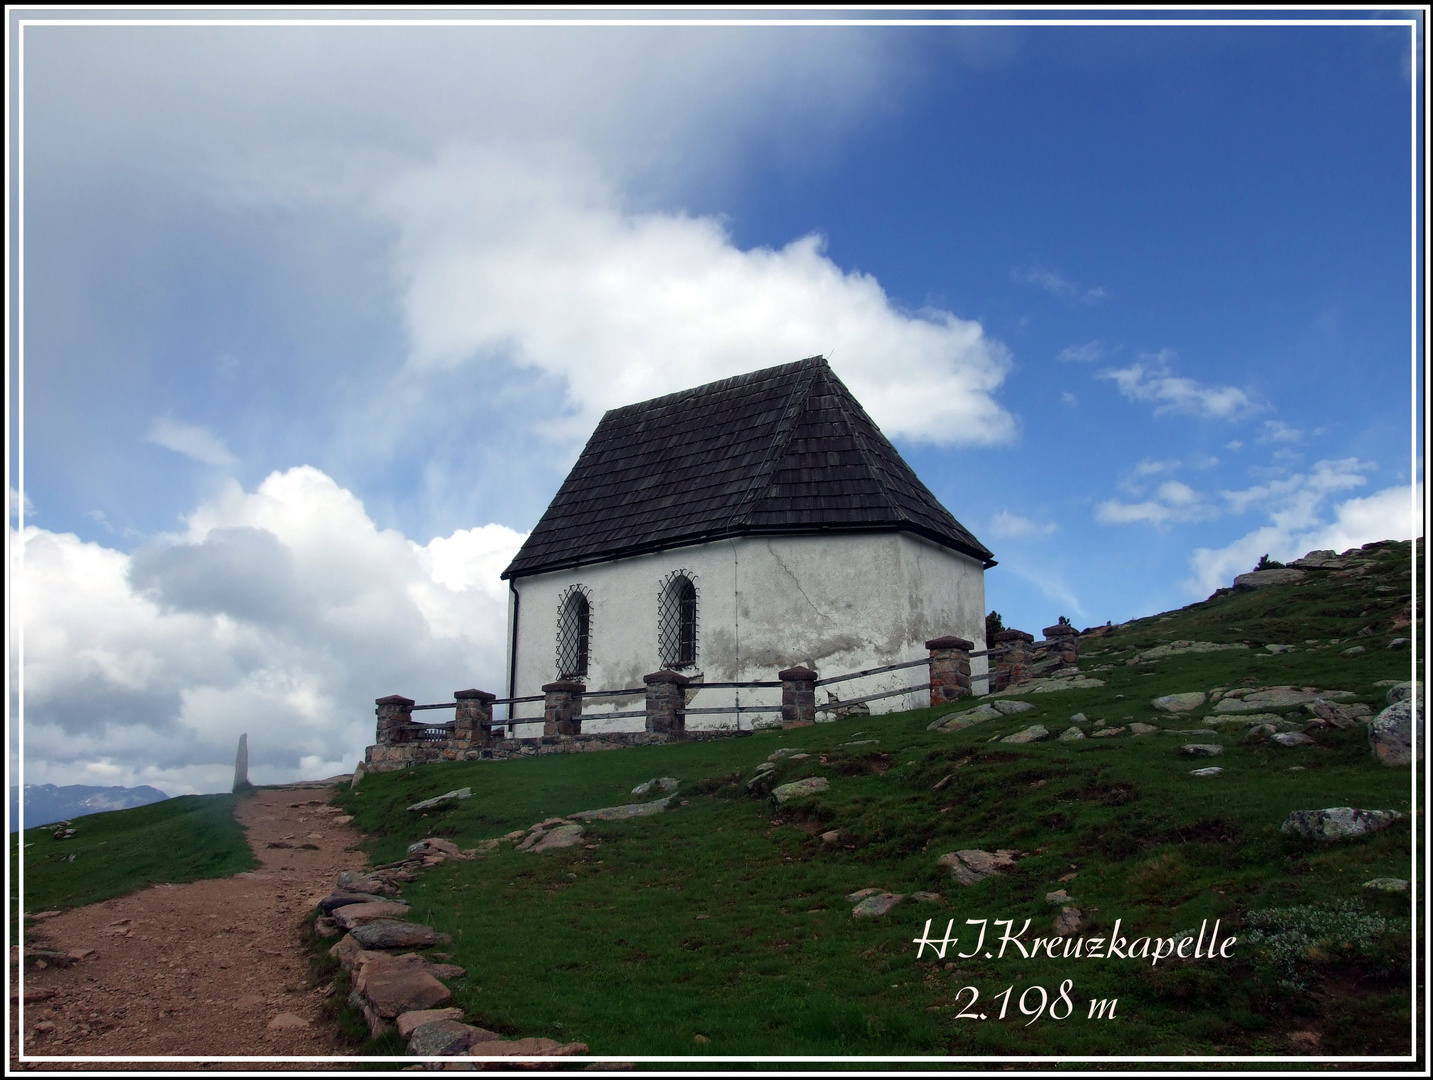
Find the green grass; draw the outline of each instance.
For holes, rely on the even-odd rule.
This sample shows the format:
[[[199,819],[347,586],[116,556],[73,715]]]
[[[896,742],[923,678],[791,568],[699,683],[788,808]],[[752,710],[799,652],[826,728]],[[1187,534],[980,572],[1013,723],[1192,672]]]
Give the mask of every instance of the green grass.
[[[78,835],[65,840],[55,840],[56,825],[25,830],[24,905],[26,912],[71,908],[123,895],[159,882],[178,883],[233,874],[259,866],[233,813],[236,797],[232,795],[181,796],[136,808],[87,815],[72,820]],[[18,884],[18,832],[11,837],[12,883]]]
[[[454,960],[470,971],[454,992],[471,1021],[499,1031],[584,1041],[598,1054],[919,1055],[1288,1054],[1291,1031],[1318,1031],[1322,1053],[1380,1054],[1407,1048],[1410,898],[1360,888],[1372,876],[1409,877],[1411,830],[1406,823],[1363,841],[1321,846],[1277,831],[1290,810],[1340,805],[1398,809],[1413,819],[1409,771],[1382,767],[1369,756],[1365,727],[1319,732],[1316,747],[1288,749],[1233,734],[1194,737],[1171,734],[1020,746],[989,741],[1039,722],[1059,733],[1076,711],[1117,724],[1139,719],[1167,729],[1203,727],[1201,712],[1170,718],[1149,704],[1160,695],[1221,686],[1294,684],[1351,690],[1378,709],[1387,691],[1375,682],[1409,677],[1409,652],[1388,649],[1390,615],[1407,606],[1408,548],[1388,550],[1361,579],[1312,575],[1301,584],[1221,596],[1084,641],[1081,667],[1106,681],[1104,688],[1026,695],[1035,710],[947,735],[925,729],[946,707],[713,742],[423,768],[371,776],[336,800],[354,815],[376,863],[398,859],[414,839],[443,835],[466,847],[552,816],[629,801],[632,786],[661,774],[683,781],[671,812],[655,818],[588,824],[585,846],[536,856],[512,850],[428,870],[403,890],[415,917],[453,935]],[[1030,937],[1048,936],[1056,909],[1043,899],[1073,869],[1069,891],[1087,919],[1081,937],[1106,935],[1118,918],[1125,936],[1168,935],[1220,919],[1221,934],[1239,937],[1228,959],[1188,963],[1003,957],[955,959],[973,943],[965,919],[1031,919]],[[774,749],[790,745],[814,756],[778,764],[779,782],[826,775],[830,791],[784,808],[746,796],[743,783]],[[942,853],[971,847],[1025,851],[1013,871],[962,889],[936,863]],[[904,902],[880,920],[853,920],[844,894],[864,887],[944,893],[942,903]],[[1252,649],[1128,664],[1135,652],[1179,638],[1251,643]],[[1075,1011],[1065,1020],[1020,1016],[1020,994],[1039,985],[1054,999],[1067,978]],[[936,937],[953,918],[960,941],[941,963],[912,944],[929,917]],[[475,797],[420,818],[405,806],[455,787],[471,786]],[[1181,757],[1178,746],[1191,740],[1225,745],[1218,762]],[[1091,999],[1119,999],[1117,1021],[1087,1018]],[[1004,1021],[958,1019],[961,1009],[996,1016],[1005,987],[1014,986]],[[1214,763],[1225,773],[1212,781],[1189,777],[1189,770]],[[1299,651],[1273,656],[1261,645],[1295,643]],[[844,834],[834,848],[818,839],[829,828]],[[1387,604],[1378,584],[1400,585]],[[841,747],[859,735],[877,746]]]
[[[1381,551],[1361,578],[1311,574],[1302,583],[1227,595],[1082,639],[1081,667],[1104,687],[1024,696],[1034,710],[950,734],[925,729],[946,707],[715,741],[490,762],[451,763],[371,776],[334,797],[364,833],[373,863],[395,862],[415,839],[442,835],[466,847],[553,816],[631,801],[631,788],[658,775],[682,780],[670,813],[645,819],[588,823],[583,846],[531,856],[505,845],[489,857],[441,864],[403,888],[415,918],[453,935],[453,960],[469,971],[453,990],[471,1022],[505,1033],[584,1041],[595,1053],[640,1055],[1013,1056],[1371,1054],[1404,1053],[1409,1023],[1410,896],[1361,889],[1370,877],[1408,877],[1415,807],[1408,770],[1383,767],[1370,757],[1364,726],[1316,733],[1317,746],[1288,749],[1231,734],[1192,737],[1172,734],[1016,745],[990,741],[1039,722],[1058,734],[1076,711],[1117,725],[1133,719],[1168,729],[1203,727],[1203,710],[1173,718],[1152,709],[1153,697],[1220,686],[1299,684],[1349,690],[1377,710],[1387,694],[1378,681],[1410,677],[1410,652],[1386,648],[1410,594],[1408,544]],[[43,828],[28,835],[27,909],[91,902],[157,881],[231,873],[253,865],[226,796],[182,799],[80,820],[80,837],[55,842]],[[1072,871],[1067,888],[1086,919],[1081,937],[1163,935],[1214,924],[1238,939],[1228,960],[1165,962],[970,956],[970,919],[1030,921],[1029,938],[1048,937],[1056,910],[1043,899]],[[1406,821],[1363,841],[1317,845],[1278,832],[1289,811],[1340,805],[1402,810]],[[746,795],[744,782],[777,747],[801,747],[812,757],[778,764],[778,782],[825,775],[829,792],[782,807]],[[964,889],[950,881],[937,858],[963,847],[1023,851],[1013,870]],[[853,920],[844,894],[866,887],[943,893],[941,903],[903,902],[880,920]],[[1252,649],[1130,663],[1136,652],[1177,639],[1246,642]],[[1020,1015],[1020,995],[1038,985],[1054,1000],[1067,979],[1074,1010],[1066,1019]],[[341,980],[331,1005],[362,1051],[393,1052],[394,1040],[363,1043]],[[937,938],[952,918],[959,941],[941,961],[913,944],[928,919]],[[422,816],[405,810],[411,803],[465,785],[474,797]],[[1186,741],[1219,742],[1226,750],[1216,763],[1179,756]],[[1116,1020],[1089,1019],[1089,1001],[1118,999]],[[1291,1032],[1314,1032],[1323,1040],[1314,1052],[1289,1042]],[[317,966],[332,978],[325,942],[312,937]],[[1190,778],[1189,770],[1214,763],[1225,773],[1211,780]],[[1296,644],[1297,652],[1271,656],[1264,643]],[[1003,1021],[996,997],[1013,986]],[[836,846],[819,839],[830,828],[843,834]]]

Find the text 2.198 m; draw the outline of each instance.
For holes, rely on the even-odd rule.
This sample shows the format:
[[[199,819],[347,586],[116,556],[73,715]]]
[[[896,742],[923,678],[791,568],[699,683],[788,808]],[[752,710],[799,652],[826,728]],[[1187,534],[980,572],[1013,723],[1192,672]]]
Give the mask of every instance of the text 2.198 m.
[[[1058,994],[1052,1002],[1046,989],[1038,984],[1027,987],[1016,1001],[1020,1013],[1031,1018],[1025,1026],[1032,1024],[1043,1015],[1056,1020],[1065,1020],[1073,1014],[1075,1005],[1070,993],[1074,980],[1066,979],[1061,984]],[[991,1018],[987,1012],[975,1011],[980,994],[974,986],[961,987],[957,994],[957,1006],[961,1005],[960,998],[968,992],[971,996],[964,1009],[957,1013],[956,1019],[985,1020]],[[1114,1019],[1118,999],[1092,999],[1088,1003],[1088,1019]],[[1013,985],[992,999],[1001,1003],[999,1012],[995,1019],[1005,1019],[1014,989]],[[1026,1003],[1032,994],[1038,994],[1038,1002]]]

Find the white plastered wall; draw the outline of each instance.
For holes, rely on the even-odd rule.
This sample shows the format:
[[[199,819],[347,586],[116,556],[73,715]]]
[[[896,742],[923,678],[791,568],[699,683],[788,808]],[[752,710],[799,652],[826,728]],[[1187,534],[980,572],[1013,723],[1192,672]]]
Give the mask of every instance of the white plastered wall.
[[[590,596],[589,668],[585,683],[590,691],[643,686],[642,676],[660,669],[657,629],[659,589],[672,570],[684,570],[696,585],[698,602],[697,665],[684,673],[708,682],[772,680],[782,668],[803,663],[825,677],[928,656],[924,640],[952,634],[970,639],[983,651],[985,601],[982,565],[978,561],[906,533],[875,532],[742,538],[692,546],[518,579],[514,585],[519,596],[515,696],[538,694],[542,685],[556,679],[557,619],[560,600],[569,585],[581,584]],[[688,692],[688,709],[742,704],[766,707],[741,714],[741,728],[777,721],[780,689],[701,689],[696,685]],[[817,704],[827,704],[829,692],[845,699],[925,683],[926,673],[918,667],[817,688]],[[587,699],[583,705],[584,732],[642,730],[641,717],[601,722],[600,713],[643,709],[643,696]],[[929,698],[921,691],[870,702],[873,713],[925,706]],[[690,729],[736,726],[734,714],[688,714]],[[517,720],[540,720],[540,702],[516,706]],[[984,658],[972,661],[973,675],[985,674]],[[525,725],[517,733],[527,738],[539,731]]]

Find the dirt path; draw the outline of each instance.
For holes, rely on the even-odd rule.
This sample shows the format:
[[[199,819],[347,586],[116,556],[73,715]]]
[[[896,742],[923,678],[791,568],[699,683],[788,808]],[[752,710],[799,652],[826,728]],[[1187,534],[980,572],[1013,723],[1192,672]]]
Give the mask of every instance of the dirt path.
[[[179,885],[158,885],[129,896],[75,909],[31,926],[26,943],[56,950],[93,949],[94,954],[67,968],[36,969],[31,959],[24,966],[24,986],[29,996],[52,991],[52,996],[24,1005],[25,1053],[53,1059],[20,1065],[17,1060],[16,948],[11,955],[11,1069],[131,1069],[122,1054],[174,1057],[173,1068],[302,1070],[332,1068],[321,1062],[259,1062],[188,1065],[195,1056],[287,1056],[348,1055],[334,1028],[320,1018],[324,989],[310,983],[308,962],[299,940],[300,918],[329,893],[340,870],[362,868],[367,856],[347,850],[360,836],[326,810],[330,788],[317,783],[262,791],[240,803],[236,812],[263,867],[252,873]],[[64,1061],[89,1055],[122,1057],[113,1063]],[[284,1013],[309,1022],[301,1026],[291,1019],[269,1026]],[[144,1071],[168,1067],[157,1062],[137,1066]]]

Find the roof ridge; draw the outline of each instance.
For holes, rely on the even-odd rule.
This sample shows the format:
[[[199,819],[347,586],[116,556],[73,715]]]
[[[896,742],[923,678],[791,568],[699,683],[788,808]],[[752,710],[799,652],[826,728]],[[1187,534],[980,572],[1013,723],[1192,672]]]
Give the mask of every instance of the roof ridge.
[[[729,518],[724,531],[729,533],[733,527],[743,522],[755,504],[760,492],[769,487],[772,470],[785,454],[797,429],[797,420],[809,406],[810,391],[818,374],[823,370],[829,370],[824,357],[818,355],[796,362],[810,366],[809,370],[794,385],[784,413],[778,425],[776,434],[760,467],[754,471],[752,482]]]

